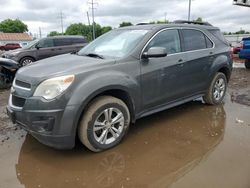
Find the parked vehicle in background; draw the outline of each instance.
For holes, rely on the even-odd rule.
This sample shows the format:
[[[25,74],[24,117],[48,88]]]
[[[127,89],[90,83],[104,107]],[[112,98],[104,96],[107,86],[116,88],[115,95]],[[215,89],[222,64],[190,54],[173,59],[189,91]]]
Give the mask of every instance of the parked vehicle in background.
[[[16,73],[19,67],[17,62],[14,61],[9,59],[1,58],[0,59],[0,89],[5,89],[10,88],[14,79]]]
[[[14,50],[9,52],[5,52],[2,56],[4,58],[12,59],[20,64],[20,66],[24,66],[29,64],[35,61],[39,60],[58,55],[75,52],[79,51],[82,48],[87,44],[87,40],[84,37],[80,36],[58,36],[54,37],[49,37],[36,40],[31,42],[27,45],[20,49]]]
[[[7,43],[7,44],[0,46],[0,50],[6,51],[13,50],[20,48],[21,48],[21,45],[18,43]]]
[[[219,104],[223,101],[232,68],[232,62],[229,45],[221,34],[219,29],[208,24],[203,24],[199,22],[183,22],[182,24],[144,25],[125,27],[110,31],[92,42],[76,54],[68,54],[46,59],[22,68],[16,75],[7,110],[13,122],[27,130],[37,139],[41,142],[52,147],[64,149],[74,147],[77,134],[83,144],[92,151],[97,152],[111,148],[120,143],[127,132],[131,122],[135,122],[139,118],[203,97],[205,103],[213,105]]]
[[[237,43],[236,45],[232,47],[233,49],[233,54],[238,54],[243,47],[242,42],[241,43]]]
[[[250,69],[250,37],[246,38],[244,38],[242,39],[243,47],[240,51],[239,56],[241,59],[245,59],[245,67],[248,69]]]

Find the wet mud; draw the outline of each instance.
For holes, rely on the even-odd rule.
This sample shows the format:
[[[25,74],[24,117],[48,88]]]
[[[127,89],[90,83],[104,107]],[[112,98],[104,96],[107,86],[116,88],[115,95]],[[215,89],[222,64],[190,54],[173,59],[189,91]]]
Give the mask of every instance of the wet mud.
[[[204,105],[201,100],[194,101],[150,116],[139,120],[130,128],[129,132],[121,144],[110,150],[99,153],[93,153],[88,150],[78,143],[75,149],[68,151],[56,150],[43,145],[38,142],[24,131],[17,127],[12,125],[6,117],[4,110],[8,96],[8,91],[0,92],[0,131],[0,141],[4,140],[0,145],[0,188],[23,187],[27,188],[44,187],[49,188],[88,187],[92,188],[101,187],[143,187],[200,188],[219,188],[223,187],[230,188],[250,188],[250,108],[246,98],[249,98],[250,83],[250,72],[244,69],[234,69],[224,104],[217,106]],[[243,98],[237,97],[246,94]]]

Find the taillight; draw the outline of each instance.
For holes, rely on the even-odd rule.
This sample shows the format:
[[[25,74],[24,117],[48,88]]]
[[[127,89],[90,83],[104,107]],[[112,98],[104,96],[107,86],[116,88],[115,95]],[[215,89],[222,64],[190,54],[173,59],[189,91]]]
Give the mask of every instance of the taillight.
[[[230,48],[229,55],[230,53],[230,57],[232,60],[234,56],[233,55],[233,48]]]

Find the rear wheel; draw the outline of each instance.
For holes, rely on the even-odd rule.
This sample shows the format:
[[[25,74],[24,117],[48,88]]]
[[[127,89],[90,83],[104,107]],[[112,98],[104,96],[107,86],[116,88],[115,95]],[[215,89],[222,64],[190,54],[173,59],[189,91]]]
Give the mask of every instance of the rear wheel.
[[[22,67],[27,65],[35,61],[32,57],[25,57],[20,60],[20,64]]]
[[[245,60],[245,67],[248,69],[250,69],[250,60]]]
[[[82,119],[78,130],[78,134],[81,141],[86,147],[92,151],[97,152],[111,148],[119,144],[126,133],[129,127],[130,121],[130,114],[128,108],[124,102],[117,98],[109,96],[103,96],[94,100],[90,105],[87,110]]]
[[[207,92],[203,98],[203,99],[205,102],[205,103],[214,105],[219,104],[222,102],[225,96],[227,87],[227,79],[224,73],[218,72],[213,79],[211,83]]]

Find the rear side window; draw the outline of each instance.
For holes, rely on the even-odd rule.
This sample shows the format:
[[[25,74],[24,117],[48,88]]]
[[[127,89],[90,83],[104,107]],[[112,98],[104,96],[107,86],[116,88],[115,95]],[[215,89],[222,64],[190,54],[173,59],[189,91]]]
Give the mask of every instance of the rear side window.
[[[181,51],[180,43],[179,34],[178,30],[165,30],[156,35],[150,42],[145,50],[146,51],[148,51],[149,48],[154,47],[162,47],[166,48],[168,54],[172,54],[177,53]]]
[[[72,45],[72,43],[70,39],[71,38],[56,38],[58,39],[54,39],[55,46],[63,46]]]
[[[221,30],[215,29],[213,30],[209,30],[210,34],[211,33],[218,39],[224,43],[228,45],[230,44],[228,42],[220,31]]]
[[[71,40],[73,44],[80,44],[88,42],[83,38],[72,38]]]
[[[207,48],[206,40],[205,35],[201,32],[197,30],[187,29],[183,29],[185,30],[182,30],[183,37],[183,41],[184,51],[189,51],[203,49]]]

